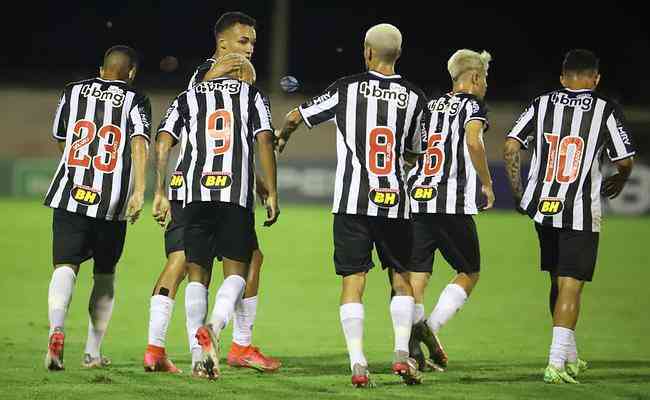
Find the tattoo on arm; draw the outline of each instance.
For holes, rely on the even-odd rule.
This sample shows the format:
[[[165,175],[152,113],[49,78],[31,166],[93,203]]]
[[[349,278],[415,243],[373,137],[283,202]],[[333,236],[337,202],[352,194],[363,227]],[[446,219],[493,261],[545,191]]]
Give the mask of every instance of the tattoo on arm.
[[[511,188],[515,197],[521,198],[523,194],[522,182],[521,178],[520,165],[520,151],[506,151],[504,155],[505,162],[506,166],[506,170],[509,180]]]

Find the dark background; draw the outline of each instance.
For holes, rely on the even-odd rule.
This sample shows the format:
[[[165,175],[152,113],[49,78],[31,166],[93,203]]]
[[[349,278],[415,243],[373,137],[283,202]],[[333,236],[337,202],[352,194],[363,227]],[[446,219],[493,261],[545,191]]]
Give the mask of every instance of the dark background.
[[[523,101],[557,86],[563,54],[569,49],[579,47],[591,49],[601,58],[601,90],[624,104],[648,104],[648,63],[650,50],[648,28],[643,25],[643,12],[632,4],[594,2],[590,5],[573,5],[568,2],[474,2],[410,2],[388,3],[353,1],[290,1],[288,71],[303,83],[303,91],[310,93],[320,90],[340,76],[358,72],[362,67],[362,44],[365,31],[376,23],[389,22],[401,29],[404,38],[402,59],[398,63],[398,71],[429,93],[448,89],[447,59],[459,47],[490,51],[494,58],[490,69],[488,99]],[[0,56],[0,83],[13,86],[61,86],[66,82],[95,74],[104,50],[114,44],[129,44],[137,49],[141,57],[141,69],[136,84],[147,89],[182,89],[195,66],[213,53],[212,26],[221,12],[237,10],[244,11],[258,20],[258,40],[253,59],[261,86],[273,90],[278,88],[277,82],[269,80],[273,1],[113,1],[59,1],[36,5],[27,2],[15,11],[5,13],[4,50]],[[172,73],[161,73],[158,62],[166,55],[174,55],[180,62],[180,68]]]

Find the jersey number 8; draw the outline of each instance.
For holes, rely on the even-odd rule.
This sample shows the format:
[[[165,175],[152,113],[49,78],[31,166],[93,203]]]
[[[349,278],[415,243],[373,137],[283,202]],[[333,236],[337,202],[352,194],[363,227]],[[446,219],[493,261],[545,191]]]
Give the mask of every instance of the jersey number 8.
[[[394,134],[390,128],[380,126],[372,129],[369,134],[369,146],[368,167],[369,171],[376,175],[389,175],[393,170],[394,154],[393,153],[395,139]]]

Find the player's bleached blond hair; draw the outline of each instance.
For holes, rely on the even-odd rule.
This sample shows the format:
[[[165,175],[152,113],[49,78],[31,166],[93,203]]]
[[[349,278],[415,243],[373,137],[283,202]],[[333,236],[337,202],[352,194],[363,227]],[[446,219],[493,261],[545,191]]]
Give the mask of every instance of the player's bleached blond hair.
[[[485,71],[486,75],[489,68],[489,64],[493,57],[486,50],[479,53],[475,51],[467,49],[462,49],[455,52],[448,61],[447,67],[453,81],[455,81],[464,73],[471,70],[480,70]]]
[[[391,24],[383,23],[372,27],[366,32],[365,39],[365,45],[374,50],[380,58],[390,61],[394,61],[400,55],[402,42],[402,35],[398,28]]]

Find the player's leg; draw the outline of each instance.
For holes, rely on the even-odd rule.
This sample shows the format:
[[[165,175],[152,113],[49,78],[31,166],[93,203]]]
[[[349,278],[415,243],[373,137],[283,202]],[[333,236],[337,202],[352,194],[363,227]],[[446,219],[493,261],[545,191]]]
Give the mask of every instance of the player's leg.
[[[409,356],[409,344],[413,323],[415,303],[413,295],[413,290],[409,280],[408,265],[410,261],[413,243],[413,235],[411,221],[403,219],[373,218],[371,222],[372,237],[383,268],[389,268],[392,272],[391,281],[394,294],[390,304],[390,312],[393,324],[394,336],[394,353],[392,369],[394,373],[400,375],[406,384],[417,384],[422,382],[422,376],[418,369],[418,362]]]
[[[72,296],[80,264],[91,256],[87,236],[89,229],[89,220],[83,216],[54,208],[52,229],[53,233],[53,260],[54,270],[51,277],[48,292],[48,314],[49,322],[48,349],[45,359],[45,367],[51,371],[64,370],[63,355],[65,336],[64,330],[65,320]]]
[[[184,224],[182,201],[171,201],[171,219],[165,230],[165,250],[167,257],[167,262],[154,287],[150,303],[150,315],[148,335],[148,343],[143,363],[146,372],[166,372],[177,373],[181,372],[167,357],[165,347],[167,330],[170,322],[176,295],[180,282],[186,277],[186,263],[183,238]],[[196,339],[191,336],[190,347]],[[198,343],[194,347],[198,348]]]
[[[559,290],[558,279],[557,275],[553,273],[549,273],[550,282],[549,301],[549,311],[552,319],[553,317],[555,308],[557,300]]]
[[[198,332],[205,322],[208,310],[208,289],[211,278],[212,263],[214,258],[214,221],[217,217],[214,213],[214,206],[210,203],[197,202],[188,204],[183,211],[185,219],[184,240],[188,283],[185,292],[186,322],[189,338],[195,338]],[[208,372],[205,368],[201,346],[197,340],[197,348],[190,346],[192,358],[192,376],[212,379],[217,377],[212,371]]]
[[[372,244],[367,218],[362,216],[339,214],[335,214],[333,225],[334,249],[334,261],[336,274],[342,277],[342,286],[339,312],[340,320],[348,351],[352,375],[351,382],[356,387],[366,387],[371,384],[368,369],[368,363],[363,351],[363,332],[365,312],[362,300],[366,281],[366,274],[374,265],[371,258]]]

